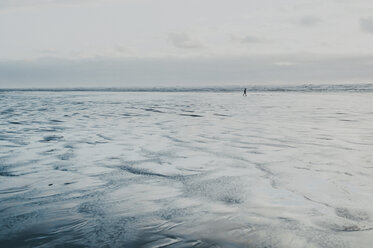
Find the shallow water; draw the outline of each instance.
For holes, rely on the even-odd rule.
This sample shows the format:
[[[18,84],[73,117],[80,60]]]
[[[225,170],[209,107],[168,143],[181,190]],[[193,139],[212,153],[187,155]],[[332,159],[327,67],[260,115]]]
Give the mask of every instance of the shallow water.
[[[82,246],[105,247],[345,247],[373,247],[373,93],[349,92],[320,93],[310,92],[254,92],[243,98],[239,93],[167,92],[0,92],[0,247],[78,247]]]

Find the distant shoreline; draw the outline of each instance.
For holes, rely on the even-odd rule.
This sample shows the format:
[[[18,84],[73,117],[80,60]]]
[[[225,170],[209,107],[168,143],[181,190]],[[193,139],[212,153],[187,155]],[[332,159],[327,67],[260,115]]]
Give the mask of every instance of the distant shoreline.
[[[0,92],[22,91],[26,92],[30,91],[35,92],[39,91],[42,92],[218,92],[240,92],[246,87],[248,92],[373,92],[373,84],[323,84],[319,85],[307,84],[305,85],[289,86],[261,86],[257,85],[253,86],[248,86],[236,87],[238,86],[230,87],[77,87],[55,88],[48,88],[44,87],[36,88],[0,88]]]

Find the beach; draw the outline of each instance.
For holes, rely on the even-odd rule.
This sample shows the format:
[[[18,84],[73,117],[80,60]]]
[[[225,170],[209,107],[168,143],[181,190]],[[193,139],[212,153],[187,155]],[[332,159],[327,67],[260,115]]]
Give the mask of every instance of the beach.
[[[373,241],[373,92],[263,91],[249,91],[247,97],[243,97],[241,92],[167,92],[155,91],[133,92],[111,91],[1,91],[0,97],[0,247],[251,247],[318,247],[323,248],[350,247],[371,248]]]

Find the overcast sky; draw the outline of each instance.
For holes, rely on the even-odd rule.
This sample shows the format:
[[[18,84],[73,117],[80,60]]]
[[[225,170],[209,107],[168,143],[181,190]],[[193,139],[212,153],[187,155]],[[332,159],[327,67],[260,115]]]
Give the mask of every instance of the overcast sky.
[[[369,0],[97,0],[0,0],[0,87],[49,87],[120,86],[193,86],[267,84],[340,83],[373,83],[373,1]]]

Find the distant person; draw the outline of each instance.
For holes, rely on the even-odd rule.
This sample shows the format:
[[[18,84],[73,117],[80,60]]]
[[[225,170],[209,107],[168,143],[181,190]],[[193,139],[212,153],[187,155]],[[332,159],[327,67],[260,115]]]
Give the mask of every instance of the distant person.
[[[243,96],[247,96],[246,89],[245,87],[244,91]]]

